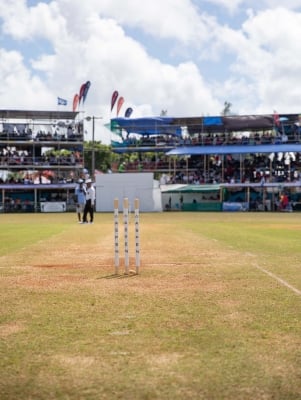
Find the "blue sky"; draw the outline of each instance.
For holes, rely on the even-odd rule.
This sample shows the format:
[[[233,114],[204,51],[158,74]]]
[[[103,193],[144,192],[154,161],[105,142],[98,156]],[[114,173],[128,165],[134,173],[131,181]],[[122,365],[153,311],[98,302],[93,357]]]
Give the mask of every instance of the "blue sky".
[[[57,96],[67,99],[69,104],[63,109],[72,109],[72,100],[82,84],[90,79],[91,85],[85,104],[80,110],[85,115],[103,116],[104,123],[116,115],[116,110],[110,111],[110,99],[113,91],[117,89],[125,101],[119,115],[123,116],[126,107],[133,107],[133,117],[158,115],[164,108],[170,116],[220,115],[225,100],[232,104],[232,112],[239,114],[282,112],[301,112],[299,89],[301,85],[301,47],[298,39],[301,35],[301,0],[263,0],[259,2],[251,0],[154,0],[148,3],[137,0],[61,0],[51,1],[21,0],[7,0],[0,5],[0,108],[5,109],[57,109]],[[97,133],[103,142],[107,141],[108,133],[99,125]]]

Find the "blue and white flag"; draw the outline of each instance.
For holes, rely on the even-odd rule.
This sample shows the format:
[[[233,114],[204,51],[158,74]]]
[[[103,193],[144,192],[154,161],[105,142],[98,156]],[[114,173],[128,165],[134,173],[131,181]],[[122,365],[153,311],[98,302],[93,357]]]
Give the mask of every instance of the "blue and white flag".
[[[63,99],[64,98],[57,97],[57,103],[58,105],[62,105],[66,106],[67,104],[67,100]]]

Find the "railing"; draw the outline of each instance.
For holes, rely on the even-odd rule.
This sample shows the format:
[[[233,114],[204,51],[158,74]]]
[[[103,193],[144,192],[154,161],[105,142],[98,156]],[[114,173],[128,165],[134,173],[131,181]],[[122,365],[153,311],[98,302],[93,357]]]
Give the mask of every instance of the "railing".
[[[14,141],[39,142],[43,141],[43,142],[47,141],[49,142],[53,141],[55,142],[59,141],[68,142],[83,142],[83,134],[73,134],[69,135],[61,134],[55,134],[40,132],[35,135],[22,133],[17,133],[7,132],[3,131],[5,132],[0,132],[0,141]]]
[[[61,166],[77,166],[79,167],[83,165],[83,158],[63,157],[36,157],[26,156],[22,157],[18,156],[2,156],[0,159],[0,166],[9,168],[14,167],[19,167],[38,166],[42,167]]]
[[[207,136],[201,135],[192,137],[167,140],[162,139],[156,140],[151,138],[147,140],[125,140],[122,142],[111,141],[112,149],[117,148],[137,148],[137,152],[140,148],[147,147],[160,148],[188,146],[216,146],[239,145],[260,145],[267,144],[276,145],[295,143],[301,143],[301,139],[299,134],[289,136],[281,135],[274,136],[270,135],[257,135],[250,137],[243,137],[216,136]]]

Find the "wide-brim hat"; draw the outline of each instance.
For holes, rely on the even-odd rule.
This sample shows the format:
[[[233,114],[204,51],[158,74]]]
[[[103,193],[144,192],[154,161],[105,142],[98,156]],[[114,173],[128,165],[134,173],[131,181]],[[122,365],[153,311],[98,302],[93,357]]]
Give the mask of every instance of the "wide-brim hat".
[[[92,180],[90,179],[88,179],[84,182],[88,183],[92,183]]]

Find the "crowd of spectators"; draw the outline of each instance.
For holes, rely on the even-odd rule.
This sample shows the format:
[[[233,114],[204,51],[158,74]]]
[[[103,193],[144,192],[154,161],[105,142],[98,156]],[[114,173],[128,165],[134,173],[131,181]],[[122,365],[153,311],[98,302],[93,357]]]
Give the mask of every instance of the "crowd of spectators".
[[[127,138],[122,140],[122,142],[113,142],[112,145],[114,147],[167,147],[175,147],[179,145],[184,143],[183,139],[173,135],[152,135],[154,136],[147,135],[143,135],[140,137],[133,135],[128,135]]]
[[[230,155],[225,156],[224,159],[220,156],[211,156],[208,161],[207,167],[204,167],[204,159],[197,160],[197,158],[191,161],[190,166],[179,170],[177,169],[175,174],[172,174],[170,181],[172,183],[208,184],[223,183],[269,183],[293,182],[300,181],[301,173],[301,158],[300,153],[272,153],[270,154],[254,154],[245,156],[241,159]]]
[[[127,172],[138,171],[162,173],[169,176],[168,183],[175,183],[202,184],[231,183],[248,182],[252,183],[275,182],[292,182],[300,180],[301,172],[301,157],[300,153],[283,153],[254,154],[240,155],[233,156],[229,154],[224,156],[192,156],[188,158],[184,157],[172,160],[164,154],[159,155],[157,154],[151,158],[146,155],[141,155],[140,158],[133,161],[122,161],[119,169],[117,166],[114,172]]]
[[[12,174],[8,174],[6,178],[0,177],[0,184],[22,184],[27,185],[34,184],[69,183],[74,183],[75,181],[72,175],[66,173],[62,173],[59,175],[50,170],[43,170],[39,171],[30,171],[32,172],[24,171],[20,171],[16,173]]]
[[[185,145],[212,145],[216,146],[221,145],[252,145],[271,144],[294,143],[300,143],[300,137],[299,130],[297,130],[290,135],[289,135],[276,131],[252,132],[248,134],[229,133],[215,134],[196,134],[192,136],[185,139]]]
[[[3,124],[2,123],[3,127],[0,131],[0,141],[4,141],[8,140],[13,141],[83,141],[83,134],[71,126],[65,127],[55,126],[57,125],[52,126],[50,131],[47,126],[43,126],[43,128],[34,130],[34,131],[25,124],[18,124],[14,125],[10,124]]]
[[[8,146],[0,148],[0,165],[16,166],[29,165],[39,165],[43,166],[58,165],[75,165],[82,164],[83,160],[82,154],[78,151],[68,151],[62,154],[58,154],[54,151],[48,151],[43,154],[39,156],[33,155],[31,150],[25,150],[21,148],[19,149],[15,146]]]
[[[245,133],[232,132],[214,133],[207,133],[201,132],[190,134],[183,134],[181,137],[167,134],[159,135],[145,135],[139,136],[132,134],[127,135],[127,137],[123,139],[121,143],[115,142],[112,143],[113,147],[167,147],[190,146],[207,146],[211,145],[215,146],[224,145],[250,145],[271,144],[294,143],[300,143],[300,128],[296,126],[287,132],[280,130],[257,131]]]

